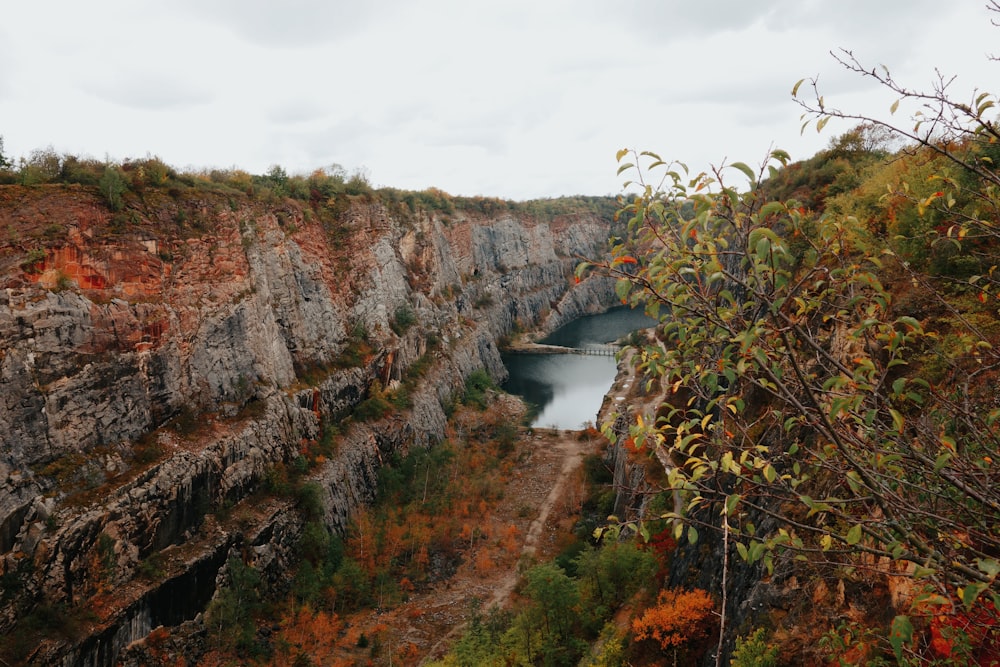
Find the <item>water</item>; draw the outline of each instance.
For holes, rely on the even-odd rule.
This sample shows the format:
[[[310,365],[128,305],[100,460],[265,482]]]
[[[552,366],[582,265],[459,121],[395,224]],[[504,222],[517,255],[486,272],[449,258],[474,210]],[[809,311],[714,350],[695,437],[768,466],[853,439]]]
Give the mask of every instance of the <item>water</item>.
[[[518,395],[537,408],[537,415],[531,425],[538,427],[568,429],[579,429],[588,423],[594,424],[601,404],[613,381],[618,369],[614,357],[570,354],[505,354],[504,362],[510,375],[503,388],[510,393]],[[651,326],[653,321],[640,312],[627,308],[616,308],[603,314],[580,318],[562,327],[540,342],[568,347],[582,347],[613,342],[635,330]]]
[[[568,347],[585,347],[589,345],[598,345],[613,342],[636,330],[652,326],[656,323],[641,311],[622,306],[614,308],[602,314],[585,316],[570,322],[538,342],[543,344],[558,345]]]

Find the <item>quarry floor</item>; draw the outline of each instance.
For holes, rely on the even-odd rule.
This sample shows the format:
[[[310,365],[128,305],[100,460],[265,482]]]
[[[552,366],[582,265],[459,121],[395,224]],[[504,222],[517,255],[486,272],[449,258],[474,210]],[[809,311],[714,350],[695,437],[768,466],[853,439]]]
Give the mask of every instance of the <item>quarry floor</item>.
[[[517,548],[505,554],[497,549],[497,539],[481,539],[465,554],[456,574],[431,589],[413,593],[406,602],[389,610],[363,612],[345,619],[353,631],[372,636],[378,632],[394,646],[390,650],[408,646],[410,650],[404,664],[420,664],[442,656],[459,636],[477,605],[484,613],[494,605],[504,608],[515,594],[522,572],[534,564],[555,557],[570,536],[584,497],[583,461],[586,455],[598,452],[603,438],[583,432],[535,429],[523,431],[517,445],[515,473],[508,478],[500,504],[483,521],[497,528],[491,532],[495,536],[506,527],[517,526]],[[369,652],[359,649],[355,658],[363,663]]]

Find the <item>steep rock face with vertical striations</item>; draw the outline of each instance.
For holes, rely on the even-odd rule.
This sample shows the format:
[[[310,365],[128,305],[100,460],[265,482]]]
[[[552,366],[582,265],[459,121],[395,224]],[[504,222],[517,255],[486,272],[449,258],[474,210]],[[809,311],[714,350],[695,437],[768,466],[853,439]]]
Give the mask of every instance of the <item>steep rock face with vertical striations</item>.
[[[159,625],[176,625],[202,612],[232,549],[251,554],[260,571],[277,578],[303,525],[293,498],[263,491],[335,427],[342,433],[337,446],[304,473],[317,490],[328,527],[342,529],[354,508],[373,498],[378,467],[397,450],[430,444],[444,436],[446,405],[478,367],[502,378],[497,340],[519,327],[547,327],[608,306],[614,294],[606,280],[591,279],[573,287],[569,276],[577,257],[602,253],[611,223],[587,212],[540,220],[510,211],[488,216],[472,211],[396,213],[372,196],[343,197],[336,218],[322,218],[307,206],[290,200],[266,203],[233,193],[150,191],[113,216],[94,192],[78,186],[0,187],[0,373],[0,571],[3,575],[0,633],[16,631],[18,619],[41,607],[92,612],[73,636],[50,636],[25,649],[19,659],[41,664],[113,665],[122,648]],[[373,392],[396,385],[419,358],[426,370],[410,392],[408,409],[364,421],[349,417]]]

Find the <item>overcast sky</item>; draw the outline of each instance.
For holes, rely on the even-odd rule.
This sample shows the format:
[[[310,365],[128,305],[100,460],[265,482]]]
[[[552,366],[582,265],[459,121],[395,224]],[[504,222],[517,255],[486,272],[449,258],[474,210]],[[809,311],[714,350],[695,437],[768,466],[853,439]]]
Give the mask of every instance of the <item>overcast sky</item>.
[[[112,159],[154,155],[179,168],[237,167],[260,174],[276,163],[295,174],[338,163],[351,171],[364,167],[373,183],[412,190],[434,186],[456,195],[487,195],[512,199],[619,192],[614,152],[624,147],[652,150],[700,170],[728,159],[758,164],[772,145],[789,151],[794,159],[807,158],[848,127],[829,124],[823,134],[799,134],[801,111],[789,96],[795,80],[818,75],[828,105],[886,114],[893,99],[841,69],[828,51],[846,47],[867,65],[886,64],[896,78],[915,87],[929,87],[936,69],[958,76],[956,91],[993,87],[1000,69],[987,55],[1000,52],[1000,28],[992,28],[984,0],[355,0],[35,0],[6,3],[0,28],[0,129],[8,156],[18,157],[51,145],[56,151]]]

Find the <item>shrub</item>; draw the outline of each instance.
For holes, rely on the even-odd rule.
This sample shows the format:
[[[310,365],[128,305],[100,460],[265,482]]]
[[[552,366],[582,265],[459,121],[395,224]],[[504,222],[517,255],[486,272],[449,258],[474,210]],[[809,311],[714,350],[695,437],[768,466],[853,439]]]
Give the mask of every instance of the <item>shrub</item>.
[[[481,410],[486,408],[486,392],[491,389],[495,389],[495,385],[487,372],[483,369],[477,369],[466,378],[465,385],[465,390],[462,400],[463,404],[476,407]]]
[[[381,395],[376,395],[368,398],[357,405],[353,412],[354,419],[361,422],[376,420],[383,417],[390,412],[393,408],[392,404]]]
[[[416,315],[409,305],[404,304],[396,308],[390,327],[397,335],[403,335],[412,325],[416,323]]]
[[[345,347],[338,358],[334,362],[337,367],[342,368],[348,368],[361,366],[364,362],[367,356],[372,353],[372,347],[370,343],[368,333],[362,324],[357,323],[351,331]]]
[[[46,259],[46,251],[42,248],[33,248],[20,263],[20,268],[26,272],[36,272],[37,267],[34,266]]]
[[[316,482],[307,482],[298,487],[296,491],[296,499],[298,508],[302,511],[303,515],[309,519],[316,519],[322,516],[324,512],[321,487]]]
[[[119,211],[123,208],[124,202],[122,196],[128,189],[127,183],[122,173],[118,167],[113,165],[108,165],[98,183],[100,191],[112,211]]]
[[[732,658],[731,667],[774,667],[778,664],[779,648],[768,644],[765,640],[765,632],[763,628],[759,628],[745,638],[739,637],[736,641],[736,646]]]
[[[137,571],[138,576],[148,581],[154,582],[163,578],[166,573],[166,563],[163,555],[159,552],[155,552],[138,564]]]

